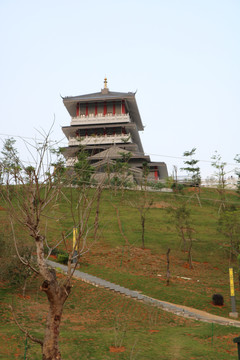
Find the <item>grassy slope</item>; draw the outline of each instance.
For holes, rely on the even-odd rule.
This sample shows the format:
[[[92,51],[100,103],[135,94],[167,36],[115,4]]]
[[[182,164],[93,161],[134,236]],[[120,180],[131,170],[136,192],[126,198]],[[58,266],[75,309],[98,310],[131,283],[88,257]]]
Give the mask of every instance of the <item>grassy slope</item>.
[[[194,197],[191,201],[194,225],[196,229],[193,251],[194,269],[190,270],[186,265],[187,255],[180,250],[180,240],[177,236],[169,214],[165,205],[176,206],[179,199],[172,194],[153,193],[154,207],[148,211],[146,226],[146,250],[141,249],[141,230],[138,211],[129,205],[140,193],[125,192],[123,198],[120,192],[116,196],[108,191],[104,192],[101,206],[100,239],[93,247],[91,252],[82,258],[81,270],[97,275],[133,289],[137,289],[153,297],[206,310],[221,315],[227,316],[230,310],[228,275],[228,262],[226,241],[217,231],[218,206],[216,192],[206,189],[201,195],[202,209]],[[232,338],[239,335],[237,329],[217,326],[189,321],[105,291],[76,281],[74,291],[66,305],[63,321],[61,336],[62,349],[67,359],[116,359],[204,359],[236,359],[236,345],[232,345]],[[16,300],[16,310],[23,323],[29,319],[38,334],[39,324],[43,324],[46,311],[45,299],[40,292],[33,292],[35,282],[28,286],[27,297],[16,296],[16,289],[5,288],[1,291],[2,303],[2,325],[1,336],[4,341],[0,353],[3,359],[23,358],[25,340],[12,321],[6,305],[13,295]],[[57,223],[48,218],[49,241],[53,242],[59,239],[61,232],[72,226],[72,221],[69,209],[63,199],[60,199],[51,216],[62,216]],[[171,283],[169,287],[165,286],[166,260],[165,254],[169,246],[171,250],[170,257]],[[211,295],[216,292],[224,294],[225,306],[221,308],[211,305]],[[29,351],[29,359],[39,359],[39,348],[31,343]],[[126,247],[125,240],[120,233],[116,213],[116,206],[119,211],[123,231],[130,245]],[[111,353],[110,348],[115,345],[124,346],[125,351],[121,353]],[[239,197],[229,192],[228,200],[239,205]],[[0,215],[2,223],[6,221],[6,214],[1,210]],[[179,277],[188,277],[192,280],[185,280]],[[186,192],[185,196],[193,195]]]
[[[135,301],[83,283],[75,281],[72,294],[66,305],[63,317],[61,335],[61,346],[63,357],[70,360],[89,359],[160,359],[169,360],[175,358],[180,360],[187,359],[236,359],[236,347],[232,342],[232,338],[238,335],[236,328],[226,327],[202,323],[187,320]],[[2,324],[0,335],[2,340],[1,345],[0,358],[7,360],[16,358],[23,359],[25,347],[25,339],[11,319],[11,315],[7,307],[7,302],[11,301],[11,296],[14,295],[15,310],[22,324],[28,328],[30,323],[31,332],[36,336],[42,336],[46,312],[46,304],[45,299],[40,292],[36,294],[32,291],[36,284],[29,286],[26,298],[22,298],[20,293],[7,289],[2,289],[0,293],[2,302]],[[28,359],[36,360],[40,358],[40,347],[29,342]],[[120,346],[121,353],[110,352]]]

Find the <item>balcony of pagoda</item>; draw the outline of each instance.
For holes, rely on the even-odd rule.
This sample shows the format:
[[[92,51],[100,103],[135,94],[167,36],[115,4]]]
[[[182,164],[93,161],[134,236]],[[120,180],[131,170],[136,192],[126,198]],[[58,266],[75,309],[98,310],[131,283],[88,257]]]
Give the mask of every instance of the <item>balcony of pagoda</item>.
[[[130,134],[116,134],[114,135],[105,135],[97,136],[99,135],[94,136],[76,137],[69,137],[69,146],[75,146],[82,145],[84,146],[89,145],[110,144],[115,144],[132,143],[132,138]]]
[[[105,115],[101,113],[100,113],[96,115],[92,114],[86,115],[80,115],[77,117],[72,117],[71,121],[71,125],[81,125],[96,124],[100,124],[119,123],[130,123],[131,121],[129,114],[116,114],[114,115],[110,113]]]

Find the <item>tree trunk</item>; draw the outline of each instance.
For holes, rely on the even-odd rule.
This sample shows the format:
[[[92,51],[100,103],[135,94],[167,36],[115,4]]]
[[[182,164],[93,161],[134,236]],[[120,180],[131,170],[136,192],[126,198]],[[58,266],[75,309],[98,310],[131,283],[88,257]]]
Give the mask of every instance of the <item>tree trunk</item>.
[[[170,262],[169,258],[170,250],[172,249],[168,248],[168,250],[166,254],[167,260],[167,275],[166,273],[167,281],[167,286],[169,286],[170,278]]]
[[[188,252],[188,258],[189,268],[192,269],[193,269],[192,256],[192,239],[190,236],[189,240],[190,242]]]
[[[145,249],[145,236],[144,238],[145,232],[145,217],[143,216],[141,216],[142,233],[142,249]]]
[[[98,189],[97,200],[96,211],[94,225],[94,239],[95,241],[97,237],[97,233],[99,225],[99,212],[100,202],[101,192],[101,188]]]
[[[186,241],[184,233],[184,228],[181,227],[180,230],[182,239],[183,247],[183,251],[186,252]]]
[[[47,318],[47,322],[46,326],[44,339],[42,353],[43,357],[41,358],[44,360],[60,360],[61,358],[61,354],[59,348],[59,336],[60,324],[62,315],[63,307],[63,303],[59,301],[58,303],[51,303],[49,307],[49,312]]]
[[[70,292],[71,288],[70,286],[60,286],[57,281],[57,279],[53,279],[55,280],[49,281],[45,280],[42,285],[41,290],[45,292],[48,298],[49,304],[49,310],[46,323],[45,334],[43,343],[42,354],[42,360],[61,360],[61,354],[59,348],[59,336],[60,326],[63,309],[64,304]]]

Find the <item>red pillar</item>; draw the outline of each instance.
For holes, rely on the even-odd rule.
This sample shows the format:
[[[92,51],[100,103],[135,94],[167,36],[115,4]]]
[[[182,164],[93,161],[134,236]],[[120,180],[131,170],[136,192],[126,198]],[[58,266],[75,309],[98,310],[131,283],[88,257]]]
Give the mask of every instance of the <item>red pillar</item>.
[[[97,116],[98,112],[98,107],[96,102],[95,104],[95,116]]]
[[[116,112],[115,103],[116,102],[113,102],[113,114],[114,116]]]
[[[78,118],[79,114],[79,103],[77,103],[76,110],[76,115]]]
[[[158,180],[158,171],[156,166],[155,165],[154,177],[155,175],[155,180]]]
[[[86,103],[86,110],[85,115],[88,116],[88,103]]]
[[[125,106],[125,102],[126,101],[122,100],[122,114],[125,114],[126,113]]]

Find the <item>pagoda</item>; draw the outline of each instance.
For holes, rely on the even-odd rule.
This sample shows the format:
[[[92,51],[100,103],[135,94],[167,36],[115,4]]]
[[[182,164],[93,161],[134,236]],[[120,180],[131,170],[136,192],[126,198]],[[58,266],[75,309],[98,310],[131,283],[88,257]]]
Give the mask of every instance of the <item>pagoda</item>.
[[[130,92],[126,93],[109,91],[107,84],[107,80],[105,77],[104,82],[104,87],[100,92],[77,96],[63,98],[63,102],[71,117],[71,121],[70,126],[61,127],[68,140],[68,147],[65,148],[63,153],[66,159],[67,167],[72,167],[77,160],[77,156],[80,144],[87,151],[89,155],[88,159],[97,172],[103,172],[107,162],[113,164],[125,154],[130,154],[129,165],[129,169],[132,174],[133,178],[139,182],[142,176],[143,168],[147,163],[149,169],[148,180],[157,180],[162,179],[168,176],[166,164],[163,162],[151,162],[150,157],[144,154],[139,132],[144,129],[135,97],[135,93]]]

